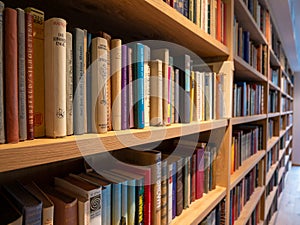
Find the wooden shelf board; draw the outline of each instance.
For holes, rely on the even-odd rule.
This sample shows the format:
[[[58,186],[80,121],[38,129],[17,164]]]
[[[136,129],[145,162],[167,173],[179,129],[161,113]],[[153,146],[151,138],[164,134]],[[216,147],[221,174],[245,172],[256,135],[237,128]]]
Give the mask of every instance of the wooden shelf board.
[[[281,167],[279,170],[278,175],[278,182],[279,184],[282,179],[283,175],[285,171],[285,167]]]
[[[252,40],[260,44],[267,44],[267,41],[264,35],[260,30],[255,21],[244,2],[241,0],[234,0],[234,11],[238,21],[241,27],[243,27],[243,29],[249,31],[250,33],[250,40]]]
[[[293,114],[293,111],[285,111],[287,112],[282,112],[281,115]]]
[[[231,118],[232,125],[236,125],[246,123],[257,121],[261,120],[266,118],[266,114],[262,114],[258,115],[248,116],[241,117],[237,117]]]
[[[288,131],[284,130],[280,130],[279,138],[280,136],[280,139],[283,135],[284,137],[284,134]]]
[[[54,139],[42,138],[30,141],[20,142],[16,144],[4,144],[0,145],[0,172],[2,172],[39,165],[70,159],[123,148],[139,145],[190,134],[202,132],[227,126],[229,120],[225,119],[217,120],[201,122],[193,122],[189,124],[172,124],[171,126],[163,127],[147,127],[144,129],[133,129],[116,132],[112,131],[105,134],[87,134]]]
[[[281,67],[282,73],[287,79],[287,80],[292,87],[294,87],[293,83],[291,82],[290,78],[286,72],[283,68],[284,67]]]
[[[274,212],[274,214],[272,216],[270,222],[269,220],[269,225],[276,225],[277,215],[278,217],[278,211]]]
[[[284,166],[285,165],[286,166],[287,165],[289,161],[290,155],[286,155],[285,158]]]
[[[253,193],[248,201],[243,208],[239,217],[234,223],[236,225],[246,225],[248,221],[256,207],[261,198],[261,197],[264,192],[264,187],[257,187]]]
[[[207,194],[206,194],[200,199],[192,203],[191,204],[187,209],[183,210],[182,214],[174,219],[173,221],[172,219],[171,225],[193,224],[199,224],[215,207],[226,195],[226,188],[221,187],[217,186],[215,190],[213,190]]]
[[[280,116],[280,112],[276,112],[274,113],[269,113],[267,114],[268,118],[271,118]]]
[[[280,140],[278,136],[273,136],[272,138],[268,140],[267,145],[267,152],[269,152],[274,145]]]
[[[266,220],[267,215],[269,212],[272,205],[273,201],[276,196],[276,194],[278,187],[276,186],[275,185],[273,189],[267,197],[265,203],[265,216],[264,216]]]
[[[235,54],[234,59],[235,72],[234,75],[236,80],[253,81],[264,82],[268,81],[267,80],[266,76],[265,76],[259,72],[254,68],[251,66],[240,57],[236,55]]]
[[[282,90],[281,89],[281,94],[290,100],[294,100],[292,99],[294,98],[287,93]]]
[[[278,58],[275,54],[272,48],[270,48],[270,60],[271,66],[278,67],[282,66],[281,65],[280,62]]]
[[[269,82],[269,87],[271,90],[280,91],[280,88],[271,81],[269,79],[268,84]]]
[[[279,149],[279,156],[278,161],[280,161],[283,157],[285,154],[286,149],[285,151],[285,149],[281,149],[280,151]]]
[[[265,155],[265,150],[260,150],[262,151],[259,151],[243,162],[241,167],[238,168],[230,177],[230,190],[234,188],[245,176],[245,175],[251,171],[254,167]]]
[[[278,162],[277,162],[272,165],[271,166],[269,169],[269,170],[266,175],[266,180],[265,185],[269,185],[268,184],[270,181],[276,170],[278,166]]]

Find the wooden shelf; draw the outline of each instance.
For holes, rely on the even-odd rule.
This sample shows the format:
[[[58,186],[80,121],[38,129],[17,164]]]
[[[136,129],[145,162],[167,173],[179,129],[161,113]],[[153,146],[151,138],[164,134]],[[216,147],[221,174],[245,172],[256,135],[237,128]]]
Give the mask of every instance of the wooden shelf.
[[[243,29],[250,32],[250,40],[252,40],[260,44],[267,44],[267,41],[264,35],[260,30],[255,21],[253,17],[249,11],[245,3],[241,0],[234,0],[234,11],[236,16],[239,23]]]
[[[268,140],[267,145],[267,152],[269,152],[274,145],[279,141],[279,137],[277,136],[276,136],[272,137],[272,138]]]
[[[282,179],[283,175],[285,171],[285,167],[281,167],[278,172],[278,182],[279,184]]]
[[[278,67],[282,66],[281,65],[280,62],[278,58],[275,54],[272,48],[270,48],[270,60],[271,66]]]
[[[293,114],[293,111],[285,111],[287,112],[282,112],[281,115]]]
[[[292,124],[288,126],[288,128],[287,126],[285,130],[280,130],[280,135],[279,136],[280,138],[286,134],[287,131],[288,133],[288,131],[293,125]]]
[[[274,113],[269,113],[267,114],[268,118],[271,118],[280,116],[280,112],[276,112]]]
[[[275,185],[273,189],[267,197],[265,203],[265,216],[264,216],[266,220],[267,215],[269,212],[272,205],[273,201],[276,196],[276,194],[278,187],[276,186]]]
[[[248,221],[256,207],[261,198],[261,197],[264,192],[264,187],[257,187],[253,193],[248,201],[243,208],[239,217],[234,223],[236,225],[246,225]]]
[[[270,181],[276,170],[278,166],[278,161],[272,165],[269,169],[269,170],[266,175],[266,180],[265,185],[269,185],[268,184]]]
[[[262,114],[258,115],[249,116],[239,117],[235,117],[231,118],[232,125],[236,125],[246,123],[262,120],[266,118],[267,117],[266,114]]]
[[[251,66],[240,57],[236,55],[234,57],[235,72],[235,76],[234,74],[236,80],[254,81],[262,82],[266,82],[267,80],[266,76],[265,76],[259,72],[254,68]]]
[[[195,122],[188,124],[173,124],[167,127],[147,127],[144,129],[133,129],[116,132],[112,131],[105,134],[89,134],[74,136],[70,136],[63,138],[53,139],[43,138],[30,141],[20,142],[17,144],[6,144],[0,145],[0,172],[2,172],[39,165],[70,159],[123,148],[144,144],[171,138],[202,132],[227,126],[229,120],[225,119],[217,120],[201,122]]]
[[[278,217],[278,211],[274,212],[274,213],[271,218],[271,219],[268,224],[271,225],[276,225],[277,215]]]
[[[253,155],[242,163],[242,167],[241,165],[230,177],[230,190],[234,188],[245,176],[247,174],[251,171],[254,167],[265,155],[265,150],[262,150]]]
[[[292,99],[294,98],[287,93],[282,90],[281,91],[282,96],[283,95],[290,100],[294,100]]]
[[[285,151],[285,149],[281,149],[280,151],[279,149],[279,154],[278,161],[280,161],[283,157],[285,154],[286,149]]]
[[[286,155],[285,158],[284,166],[285,165],[286,166],[289,161],[290,155]]]
[[[277,91],[280,91],[281,89],[271,81],[269,79],[268,84],[269,82],[269,89]]]
[[[213,190],[207,194],[203,194],[205,195],[200,199],[194,202],[190,205],[188,209],[183,210],[182,214],[178,217],[176,217],[173,221],[172,219],[171,225],[194,224],[199,224],[215,207],[224,198],[226,194],[226,188],[221,187],[217,186],[215,190]]]

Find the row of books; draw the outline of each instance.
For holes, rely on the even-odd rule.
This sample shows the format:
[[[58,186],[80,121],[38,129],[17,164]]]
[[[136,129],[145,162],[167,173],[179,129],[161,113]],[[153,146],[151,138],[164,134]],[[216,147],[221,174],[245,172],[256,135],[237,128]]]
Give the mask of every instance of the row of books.
[[[267,159],[266,168],[266,172],[268,172],[272,165],[276,163],[278,159],[279,155],[279,143],[277,143],[277,144],[273,146],[271,150],[267,153]]]
[[[225,220],[225,213],[226,215],[225,206],[226,208],[225,204],[226,202],[224,198],[209,214],[204,220],[199,223],[199,225],[225,225],[226,221]]]
[[[21,140],[31,139],[44,136],[51,137],[63,137],[67,135],[90,133],[104,133],[110,130],[123,130],[133,128],[143,128],[150,125],[155,126],[169,125],[173,123],[188,123],[192,121],[210,120],[222,117],[224,106],[222,91],[223,80],[222,75],[218,75],[212,72],[193,71],[192,59],[188,54],[172,58],[167,48],[152,49],[141,43],[122,44],[122,39],[113,39],[107,34],[103,32],[92,34],[83,29],[74,28],[73,33],[67,32],[65,19],[58,18],[52,18],[44,22],[44,13],[33,8],[21,9],[4,8],[4,28],[5,63],[4,70],[4,93],[6,101],[2,100],[0,106],[2,114],[0,121],[1,132],[0,143],[15,143]]]
[[[289,125],[293,124],[293,114],[288,114],[287,116],[286,123],[286,127],[291,126]]]
[[[279,70],[280,72],[279,68],[274,68],[270,67],[270,73],[271,77],[270,79],[274,85],[279,86],[279,76],[280,78],[279,74]]]
[[[269,43],[271,46],[274,53],[278,59],[280,59],[280,55],[282,54],[281,50],[282,46],[281,47],[281,42],[277,33],[275,29],[273,29],[273,23],[271,23],[270,32],[271,30],[271,43]]]
[[[240,214],[242,211],[244,206],[250,198],[250,197],[255,190],[256,187],[258,187],[258,165],[256,165],[244,178],[244,179],[237,184],[231,191],[230,198],[230,212],[229,223],[230,225],[234,225],[235,221],[239,218]]]
[[[272,138],[274,136],[275,128],[274,123],[275,123],[274,119],[268,119],[268,130],[267,134],[268,140]]]
[[[266,220],[265,218],[265,223],[268,224],[270,224],[271,219],[275,212],[277,212],[278,208],[278,198],[274,197],[274,199],[272,203],[271,202],[271,207],[268,214],[267,215]],[[274,195],[277,196],[277,195],[278,194]]]
[[[263,127],[259,125],[241,125],[243,126],[238,126],[233,129],[232,139],[231,160],[231,174],[233,174],[242,164],[242,163],[252,155],[257,153],[257,151],[261,150],[263,146]]]
[[[259,84],[243,82],[236,82],[234,83],[233,92],[233,115],[234,117],[245,116],[249,116],[258,114],[262,114],[264,111],[264,86]]]
[[[286,77],[287,76],[282,76],[281,79],[281,90],[285,93],[289,94],[290,93],[289,89],[290,90],[288,81]]]
[[[272,113],[279,112],[278,103],[279,98],[278,95],[278,91],[269,90],[268,103],[269,103],[268,106],[268,113]]]
[[[238,21],[235,17],[234,22],[234,29],[233,27],[234,35],[234,53],[244,59],[245,63],[246,62],[254,68],[259,72],[264,75],[267,75],[268,61],[268,50],[266,45],[258,44],[251,40],[250,37],[250,32],[243,29],[241,23],[240,25]]]
[[[225,1],[221,0],[163,0],[168,4],[194,23],[200,26],[200,28],[210,35],[214,38],[223,43],[226,44],[226,5]]]
[[[266,196],[267,198],[272,191],[273,191],[274,187],[278,185],[278,169],[276,169],[269,182],[266,186]]]
[[[245,224],[248,225],[258,225],[260,221],[260,208],[258,204],[255,209],[251,215],[247,223]]]

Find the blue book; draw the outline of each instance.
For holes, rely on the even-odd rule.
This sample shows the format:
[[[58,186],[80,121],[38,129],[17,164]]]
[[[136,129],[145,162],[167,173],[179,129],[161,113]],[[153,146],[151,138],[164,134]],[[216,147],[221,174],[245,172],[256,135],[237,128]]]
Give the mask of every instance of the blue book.
[[[73,76],[73,94],[74,98],[73,103],[73,121],[74,119],[73,126],[75,135],[82,134],[85,132],[84,120],[85,116],[85,112],[84,107],[86,100],[85,85],[86,85],[84,77],[84,56],[83,58],[84,50],[84,31],[79,28],[75,28],[73,34]]]
[[[243,58],[248,64],[250,61],[250,32],[246,31],[243,31]]]
[[[133,47],[133,85],[134,107],[134,124],[135,128],[144,128],[145,124],[144,117],[144,48],[143,44],[139,43],[135,43]]]
[[[241,100],[242,104],[241,106],[240,106],[242,110],[241,111],[241,116],[246,116],[247,114],[247,86],[246,82],[237,82],[236,81],[237,87],[241,87],[242,91],[241,95],[242,101]]]
[[[172,175],[173,173],[172,178],[173,183],[172,194],[172,218],[173,220],[176,216],[177,206],[177,176],[176,178],[177,171],[177,167],[176,162],[173,162],[173,170]]]

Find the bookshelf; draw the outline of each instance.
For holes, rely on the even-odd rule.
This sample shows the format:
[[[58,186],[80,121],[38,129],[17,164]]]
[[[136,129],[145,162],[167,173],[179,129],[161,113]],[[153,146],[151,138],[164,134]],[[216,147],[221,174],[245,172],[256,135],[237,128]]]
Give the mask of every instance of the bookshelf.
[[[226,206],[225,225],[230,225],[230,202],[231,192],[247,175],[251,171],[258,165],[257,180],[258,184],[234,224],[245,225],[257,207],[259,208],[259,225],[266,225],[265,221],[272,207],[277,204],[277,185],[266,197],[266,186],[277,171],[278,173],[278,183],[284,178],[292,156],[293,139],[292,134],[293,122],[280,128],[279,121],[282,116],[285,122],[288,116],[293,114],[293,85],[290,73],[273,49],[270,43],[268,31],[263,32],[245,4],[243,0],[223,0],[226,4],[226,45],[220,42],[204,31],[199,28],[199,22],[194,23],[161,0],[128,0],[124,1],[112,0],[108,1],[102,0],[98,1],[78,0],[78,5],[69,0],[58,3],[52,0],[47,2],[31,1],[30,5],[45,11],[47,18],[54,16],[65,18],[71,27],[79,26],[92,31],[104,30],[116,37],[121,37],[127,42],[141,40],[161,40],[175,43],[187,48],[207,62],[212,64],[213,71],[219,72],[219,68],[214,63],[233,63],[234,70],[229,72],[229,84],[223,92],[233,97],[231,86],[236,82],[249,82],[262,85],[263,89],[261,94],[263,109],[260,114],[254,115],[234,117],[232,111],[233,99],[226,99],[229,114],[222,119],[184,124],[174,124],[164,127],[147,127],[143,129],[133,129],[121,131],[111,131],[105,134],[87,134],[54,139],[46,138],[39,138],[14,144],[0,144],[0,178],[10,176],[10,180],[19,177],[20,170],[30,174],[32,170],[47,173],[47,168],[54,168],[55,172],[49,173],[49,177],[60,175],[59,167],[54,165],[68,165],[75,160],[72,167],[68,168],[64,175],[81,167],[82,160],[84,156],[100,155],[104,152],[118,150],[123,148],[144,145],[198,133],[200,137],[209,135],[215,131],[220,130],[224,131],[220,141],[218,162],[222,162],[222,168],[217,171],[217,187],[194,202],[170,223],[171,225],[182,224],[200,224],[224,198]],[[242,162],[241,166],[231,174],[230,170],[232,159],[233,134],[235,127],[249,126],[262,126],[262,145],[260,149]],[[250,33],[250,39],[254,44],[267,46],[266,69],[264,74],[248,63],[234,51],[234,33],[233,24],[235,16],[242,28]],[[286,135],[290,136],[284,148],[279,150],[278,159],[267,172],[265,166],[267,162],[267,153]],[[269,112],[269,91],[275,91],[278,95],[278,105],[274,112]],[[29,2],[23,1],[4,1],[9,7],[27,7]],[[268,119],[274,119],[274,136],[269,140],[267,139]],[[274,83],[270,77],[270,67],[279,69],[278,85]],[[263,1],[259,1],[266,10],[268,6]],[[276,211],[269,224],[276,220]],[[279,161],[284,160],[284,166],[280,167]],[[286,105],[284,109],[280,106],[284,100]]]

